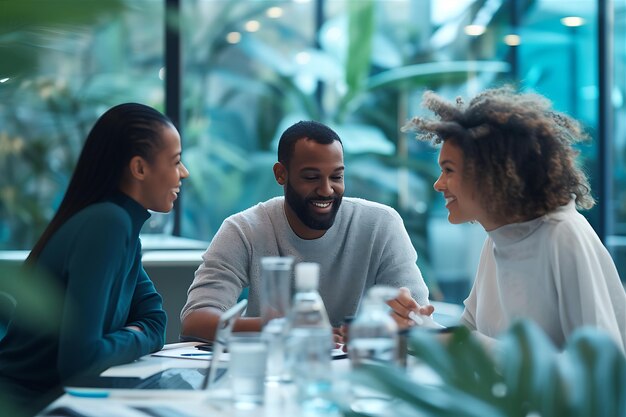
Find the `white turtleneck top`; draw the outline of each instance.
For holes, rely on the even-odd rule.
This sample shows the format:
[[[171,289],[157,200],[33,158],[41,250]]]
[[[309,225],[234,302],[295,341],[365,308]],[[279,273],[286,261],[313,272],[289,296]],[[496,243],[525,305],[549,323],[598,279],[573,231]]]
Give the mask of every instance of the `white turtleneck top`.
[[[622,350],[626,350],[626,294],[612,258],[584,216],[577,212],[574,201],[546,215],[527,222],[506,225],[489,232],[483,247],[475,281],[469,296],[466,300],[462,321],[468,327],[490,337],[495,337],[507,328],[515,319],[524,318],[532,319],[542,328],[557,347],[562,348],[571,333],[581,326],[592,326],[606,330]]]

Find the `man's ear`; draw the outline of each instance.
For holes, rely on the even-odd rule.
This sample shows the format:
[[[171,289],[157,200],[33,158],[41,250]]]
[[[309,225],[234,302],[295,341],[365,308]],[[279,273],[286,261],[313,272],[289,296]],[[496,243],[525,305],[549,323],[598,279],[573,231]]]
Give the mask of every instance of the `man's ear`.
[[[288,175],[287,170],[283,164],[279,162],[278,162],[274,164],[273,169],[274,174],[275,178],[279,185],[285,185],[287,182]]]
[[[142,157],[138,156],[134,156],[129,163],[129,170],[132,177],[138,180],[143,180],[145,177],[147,169],[147,163]]]

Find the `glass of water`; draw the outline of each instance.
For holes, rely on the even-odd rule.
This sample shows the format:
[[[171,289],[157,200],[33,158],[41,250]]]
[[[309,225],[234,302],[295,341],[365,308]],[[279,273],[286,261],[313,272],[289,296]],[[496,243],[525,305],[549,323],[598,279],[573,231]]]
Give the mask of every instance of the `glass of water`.
[[[286,326],[291,304],[293,275],[293,265],[294,259],[290,257],[263,257],[261,261],[262,265],[262,277],[260,297],[261,303],[261,313],[263,334],[269,344],[269,355],[267,369],[266,380],[273,383],[277,383],[286,378],[287,371],[285,367],[285,350]]]
[[[260,332],[236,332],[231,334],[228,341],[229,363],[229,368],[228,372],[232,391],[232,396],[236,408],[249,408],[263,403],[265,392],[265,383],[268,349],[267,341],[263,338]]]

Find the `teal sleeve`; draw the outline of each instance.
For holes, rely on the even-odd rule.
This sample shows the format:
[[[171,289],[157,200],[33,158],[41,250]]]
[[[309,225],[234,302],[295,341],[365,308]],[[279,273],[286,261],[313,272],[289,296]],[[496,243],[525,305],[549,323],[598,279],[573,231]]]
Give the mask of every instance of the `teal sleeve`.
[[[62,315],[57,363],[61,379],[65,380],[79,373],[98,373],[112,366],[130,362],[152,351],[159,345],[163,332],[155,322],[141,315],[146,309],[154,319],[153,311],[161,301],[152,295],[152,303],[144,304],[151,296],[147,295],[148,287],[143,280],[148,277],[140,278],[141,294],[133,281],[124,280],[128,272],[129,256],[135,258],[130,265],[140,261],[139,256],[134,253],[136,248],[129,247],[131,240],[130,218],[121,210],[101,210],[79,225],[80,229],[72,241],[65,271],[67,278],[66,300]],[[133,303],[131,310],[135,321],[142,324],[144,333],[123,328],[128,322],[128,303]],[[111,299],[112,288],[120,293],[119,299]],[[161,326],[165,326],[163,317]],[[112,328],[112,323],[119,324]]]
[[[161,349],[165,342],[165,329],[167,318],[162,305],[162,298],[157,292],[155,287],[142,266],[139,266],[140,270],[137,285],[132,299],[131,308],[128,325],[134,325],[142,328],[144,334],[148,337],[150,344],[150,353]]]

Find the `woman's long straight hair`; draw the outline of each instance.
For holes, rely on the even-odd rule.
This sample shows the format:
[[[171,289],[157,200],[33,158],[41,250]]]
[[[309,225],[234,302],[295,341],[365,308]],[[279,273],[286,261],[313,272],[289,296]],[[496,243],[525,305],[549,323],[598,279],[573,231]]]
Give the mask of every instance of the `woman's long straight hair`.
[[[87,137],[66,192],[56,213],[34,246],[26,260],[26,264],[34,264],[51,236],[72,216],[84,208],[109,197],[118,191],[126,168],[133,157],[139,156],[151,163],[153,155],[162,145],[161,135],[164,127],[173,123],[158,111],[146,105],[135,103],[126,103],[112,107],[98,119]]]

